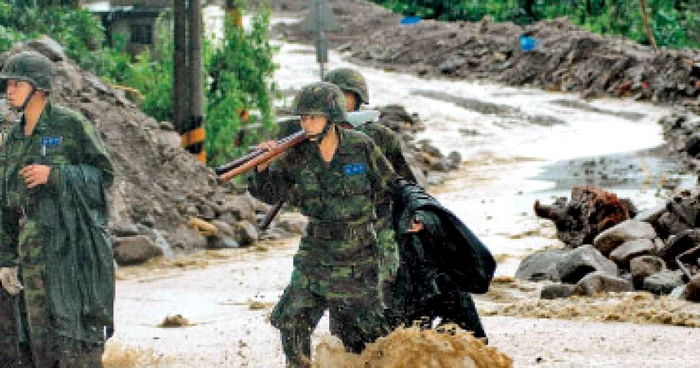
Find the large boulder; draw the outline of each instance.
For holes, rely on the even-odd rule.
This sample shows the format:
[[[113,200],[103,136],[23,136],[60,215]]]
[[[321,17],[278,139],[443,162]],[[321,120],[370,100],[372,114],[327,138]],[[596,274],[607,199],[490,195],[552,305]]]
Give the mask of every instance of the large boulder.
[[[597,249],[604,255],[608,255],[616,248],[627,241],[641,239],[653,240],[656,236],[656,232],[651,224],[635,220],[628,220],[610,228],[600,233],[593,241],[593,246]]]
[[[590,273],[597,271],[601,271],[609,275],[614,276],[618,276],[618,268],[616,264],[604,256],[596,249],[591,245],[584,245],[569,252],[556,266],[557,273],[562,282],[574,284]]]
[[[599,293],[606,292],[628,292],[634,290],[632,283],[622,278],[610,275],[601,271],[597,271],[588,274],[580,280],[575,286],[574,294],[581,295],[593,296]]]
[[[643,288],[655,294],[662,295],[670,294],[675,288],[684,284],[682,277],[682,272],[679,270],[670,270],[666,269],[645,278],[643,282]]]
[[[629,261],[634,258],[643,255],[654,255],[657,251],[656,245],[652,240],[646,239],[636,239],[634,240],[626,241],[619,246],[610,254],[610,258],[618,264],[621,268],[628,269],[629,267]]]
[[[557,269],[557,264],[572,250],[554,249],[548,249],[546,250],[542,250],[529,255],[521,262],[515,274],[515,278],[531,281],[541,281],[545,280],[556,281],[561,281]]]
[[[163,255],[163,251],[147,236],[143,235],[134,236],[121,238],[117,238],[114,242],[113,246],[114,250],[114,258],[119,265],[133,265],[143,263],[157,256]]]
[[[654,256],[646,255],[634,258],[630,262],[630,272],[634,284],[636,288],[642,288],[644,279],[665,269],[665,263],[661,258]]]

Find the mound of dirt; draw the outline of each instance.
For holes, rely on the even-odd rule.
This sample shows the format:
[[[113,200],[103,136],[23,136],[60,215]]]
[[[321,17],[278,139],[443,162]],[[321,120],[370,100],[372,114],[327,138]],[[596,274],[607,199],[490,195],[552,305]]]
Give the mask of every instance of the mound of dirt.
[[[314,368],[355,368],[422,367],[504,368],[513,366],[512,359],[495,348],[486,345],[480,340],[475,338],[468,332],[461,329],[455,325],[450,325],[441,330],[421,329],[416,327],[406,328],[399,328],[386,337],[378,339],[375,343],[369,345],[359,356],[345,351],[339,340],[327,340],[317,344],[314,362]]]
[[[647,100],[685,105],[696,109],[700,102],[700,50],[661,51],[655,54],[652,49],[618,37],[604,37],[593,34],[573,25],[565,19],[543,21],[524,27],[509,22],[495,23],[485,19],[480,22],[444,22],[424,20],[414,25],[400,25],[401,16],[369,2],[357,0],[328,3],[339,25],[339,31],[327,32],[327,37],[338,50],[347,52],[353,61],[376,67],[413,73],[418,75],[462,79],[484,78],[518,86],[527,85],[554,91],[582,92],[586,96],[593,97],[605,95],[626,96]],[[300,23],[286,23],[277,25],[276,32],[289,41],[311,43],[315,37],[313,33],[304,32]],[[518,37],[524,33],[536,39],[536,47],[531,51],[522,51]],[[298,0],[278,1],[291,11],[306,12]]]
[[[199,162],[193,156],[179,147],[180,139],[170,123],[157,121],[143,113],[139,107],[126,98],[123,92],[109,86],[93,74],[82,70],[71,60],[66,57],[61,47],[54,41],[44,37],[38,40],[15,45],[12,50],[0,55],[0,67],[11,54],[26,50],[40,51],[54,62],[55,81],[52,99],[57,103],[80,112],[95,125],[108,149],[117,172],[115,183],[109,194],[110,204],[110,233],[116,237],[147,235],[159,246],[186,250],[207,245],[202,236],[184,226],[190,218],[196,217],[211,221],[216,220],[226,223],[236,229],[242,228],[241,222],[255,223],[255,208],[260,205],[243,190],[237,192],[232,186],[220,186],[212,170]],[[0,115],[5,130],[16,118],[6,105],[0,104]]]

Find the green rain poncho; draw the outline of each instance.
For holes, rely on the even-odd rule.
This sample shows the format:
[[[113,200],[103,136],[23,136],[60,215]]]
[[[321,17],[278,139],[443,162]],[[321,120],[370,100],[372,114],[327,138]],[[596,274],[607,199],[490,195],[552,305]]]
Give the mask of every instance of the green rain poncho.
[[[28,136],[23,135],[24,121],[17,122],[9,132],[1,150],[2,186],[0,241],[0,267],[18,266],[25,290],[21,295],[21,341],[30,338],[34,359],[42,359],[44,355],[53,356],[66,349],[61,343],[102,345],[113,329],[114,267],[111,243],[106,230],[108,214],[105,191],[113,181],[114,171],[105,148],[91,124],[79,114],[48,102],[32,134]],[[48,183],[29,190],[18,171],[32,163],[51,166]]]

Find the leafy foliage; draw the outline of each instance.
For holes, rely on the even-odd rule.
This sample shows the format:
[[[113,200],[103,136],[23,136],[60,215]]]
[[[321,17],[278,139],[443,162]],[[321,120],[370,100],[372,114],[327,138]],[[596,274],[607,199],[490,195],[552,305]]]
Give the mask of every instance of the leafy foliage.
[[[147,49],[134,58],[126,52],[127,41],[117,35],[113,35],[112,47],[103,46],[104,30],[100,24],[89,12],[77,9],[77,0],[9,0],[0,2],[0,52],[6,51],[16,42],[33,39],[44,33],[62,44],[66,53],[84,69],[92,70],[113,85],[137,90],[140,94],[141,104],[143,111],[159,120],[172,120],[173,50],[172,28],[169,19],[160,17],[156,24],[157,44],[152,52]],[[205,41],[203,45],[203,60],[206,73],[209,77],[204,87],[207,100],[205,125],[207,132],[207,147],[209,164],[220,164],[241,154],[249,144],[260,140],[274,129],[272,105],[272,97],[276,88],[271,78],[276,67],[272,60],[276,48],[270,44],[268,32],[271,9],[269,5],[259,7],[252,19],[251,29],[247,32],[233,24],[232,18],[227,20],[224,38],[219,46]],[[240,117],[242,111],[256,110],[260,114],[246,121]],[[247,7],[247,0],[233,0],[239,9]],[[246,132],[242,141],[234,143],[235,138],[241,136],[240,131]]]
[[[272,78],[276,66],[272,60],[277,48],[270,44],[268,32],[271,9],[268,5],[259,7],[252,19],[251,29],[247,32],[242,28],[237,26],[229,14],[226,20],[224,38],[219,48],[215,48],[208,64],[208,72],[211,79],[207,95],[207,119],[205,124],[207,136],[206,148],[209,164],[219,165],[245,152],[251,143],[257,142],[274,129],[272,105],[272,96],[276,88]],[[249,120],[245,121],[241,116],[245,111],[256,109],[259,113],[258,117],[251,115]],[[237,5],[240,9],[246,5],[244,1],[238,0]]]

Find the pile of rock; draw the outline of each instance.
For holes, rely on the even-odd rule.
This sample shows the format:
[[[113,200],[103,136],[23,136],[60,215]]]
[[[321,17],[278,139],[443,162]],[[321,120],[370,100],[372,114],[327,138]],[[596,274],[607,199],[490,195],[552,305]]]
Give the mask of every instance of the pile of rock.
[[[662,127],[666,145],[672,154],[676,155],[685,165],[696,172],[700,172],[700,116],[694,114],[686,111],[679,110],[673,114],[666,116],[659,120],[659,123]]]
[[[590,243],[571,246],[566,249],[550,249],[537,252],[524,259],[516,273],[516,278],[534,281],[553,281],[542,288],[541,297],[549,299],[579,295],[594,295],[601,292],[620,292],[643,290],[660,295],[672,294],[677,297],[696,302],[700,301],[700,191],[685,191],[655,208],[638,213],[634,218],[626,220],[597,234]]]
[[[0,67],[10,55],[23,50],[36,50],[50,58],[54,64],[56,82],[52,97],[55,102],[80,112],[92,121],[106,145],[117,171],[115,183],[109,194],[110,208],[110,233],[114,240],[116,260],[121,264],[137,264],[159,255],[210,247],[233,247],[250,245],[258,239],[257,217],[267,211],[267,206],[252,198],[244,188],[237,188],[232,185],[220,186],[212,170],[199,162],[190,154],[180,148],[180,138],[169,122],[159,122],[145,114],[119,90],[108,85],[93,74],[82,70],[71,60],[66,57],[60,45],[50,39],[43,37],[37,40],[17,45],[0,56]],[[0,116],[5,128],[14,121],[15,117],[5,104],[0,106]],[[207,231],[188,222],[192,219],[200,219],[214,225],[215,231]]]
[[[419,184],[426,186],[438,184],[444,181],[446,173],[459,167],[463,157],[455,150],[446,155],[433,145],[430,140],[415,141],[415,133],[426,128],[417,114],[409,114],[403,105],[388,105],[380,108],[380,122],[391,129],[399,136],[404,154]]]
[[[657,53],[650,48],[619,37],[599,36],[572,24],[565,18],[539,22],[526,26],[520,26],[510,22],[494,23],[485,18],[480,22],[441,22],[427,19],[410,26],[400,25],[401,16],[379,6],[362,0],[329,3],[339,25],[338,31],[325,33],[333,45],[350,54],[355,61],[376,67],[409,72],[420,75],[464,79],[481,78],[499,81],[511,85],[528,85],[556,91],[580,92],[589,97],[606,95],[623,96],[700,108],[700,52],[696,50],[662,50]],[[277,33],[292,41],[312,43],[315,39],[313,32],[304,32],[303,23],[286,23],[277,25]],[[520,35],[528,35],[536,40],[534,50],[522,50],[519,41]],[[290,5],[298,0],[286,0]],[[289,7],[296,10],[300,7]]]

